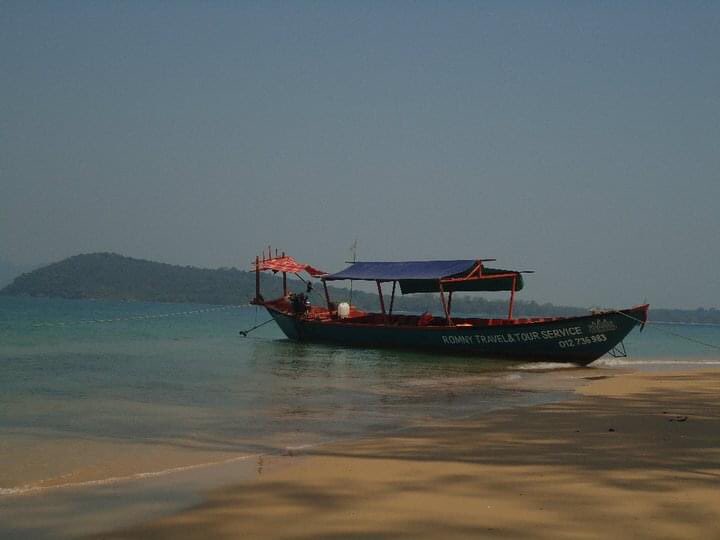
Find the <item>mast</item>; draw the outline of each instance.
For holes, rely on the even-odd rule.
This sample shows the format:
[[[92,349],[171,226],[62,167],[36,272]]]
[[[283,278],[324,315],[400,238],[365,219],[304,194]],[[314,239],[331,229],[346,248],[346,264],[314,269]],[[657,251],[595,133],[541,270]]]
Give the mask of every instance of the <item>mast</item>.
[[[358,241],[357,238],[356,238],[351,246],[352,256],[353,254],[352,261],[354,264],[356,261],[357,245]],[[353,280],[350,280],[349,304],[352,305],[353,284]]]
[[[260,264],[259,256],[256,255],[255,267],[255,276],[256,292],[254,302],[260,302],[260,272],[259,268]]]
[[[283,284],[283,296],[286,297],[288,293],[287,292],[287,272],[282,272]],[[282,255],[283,259],[285,257],[285,253],[283,250]]]

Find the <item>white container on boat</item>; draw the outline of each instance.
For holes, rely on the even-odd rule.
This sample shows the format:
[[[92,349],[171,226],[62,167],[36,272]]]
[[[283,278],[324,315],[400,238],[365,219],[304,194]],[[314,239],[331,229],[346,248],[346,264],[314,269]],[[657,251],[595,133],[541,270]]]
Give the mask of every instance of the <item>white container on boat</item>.
[[[345,302],[341,302],[340,304],[339,302],[337,309],[338,313],[338,317],[341,319],[345,319],[349,317],[350,311],[350,307],[349,303]]]

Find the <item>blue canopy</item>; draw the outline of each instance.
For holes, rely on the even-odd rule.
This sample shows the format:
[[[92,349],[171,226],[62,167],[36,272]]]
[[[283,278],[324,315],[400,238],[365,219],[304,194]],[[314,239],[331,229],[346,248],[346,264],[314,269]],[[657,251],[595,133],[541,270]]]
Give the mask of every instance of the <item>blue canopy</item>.
[[[447,261],[417,261],[395,262],[356,262],[344,270],[324,277],[323,279],[328,281],[339,280],[395,281],[437,279],[466,274],[477,265],[477,260],[451,260]]]
[[[452,277],[461,278],[468,276],[471,272],[479,264],[480,260],[447,260],[443,261],[370,262],[357,262],[340,272],[325,276],[321,279],[329,281],[342,280],[389,281],[399,281],[402,294],[439,291],[439,280]],[[499,291],[522,290],[524,283],[520,272],[483,267],[480,273],[467,280],[446,283],[442,288],[446,291]]]

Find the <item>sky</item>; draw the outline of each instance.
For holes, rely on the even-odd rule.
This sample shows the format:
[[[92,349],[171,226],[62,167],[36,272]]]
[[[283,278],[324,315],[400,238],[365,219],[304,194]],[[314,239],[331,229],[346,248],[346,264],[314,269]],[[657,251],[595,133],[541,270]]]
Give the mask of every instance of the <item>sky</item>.
[[[720,60],[720,2],[342,2],[41,2],[0,0],[0,257],[20,266],[52,262],[74,254],[103,251],[183,265],[245,267],[268,244],[330,272],[342,269],[355,239],[359,260],[496,258],[499,267],[535,270],[517,298],[559,304],[620,307],[647,301],[658,307],[720,307]]]

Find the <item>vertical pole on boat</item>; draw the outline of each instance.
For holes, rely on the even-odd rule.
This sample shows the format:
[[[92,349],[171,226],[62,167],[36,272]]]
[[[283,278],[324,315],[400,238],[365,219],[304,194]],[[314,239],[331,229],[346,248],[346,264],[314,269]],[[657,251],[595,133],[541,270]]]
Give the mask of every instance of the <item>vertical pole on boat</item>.
[[[288,293],[287,290],[287,272],[283,272],[282,274],[283,280],[283,296],[286,297]],[[285,255],[285,252],[282,252],[282,256],[284,259]]]
[[[393,284],[391,296],[389,311],[389,316],[392,316],[395,294],[397,281],[393,281]]]
[[[442,280],[438,280],[441,301],[448,325],[448,326],[452,326],[452,322],[449,311],[448,306],[445,299],[444,289],[442,284]]]
[[[326,281],[323,278],[322,282],[323,284],[326,301],[327,307],[329,314],[332,310],[331,309],[331,303],[329,295],[329,293]]]
[[[352,260],[353,264],[356,262],[357,244],[358,242],[356,237],[351,247],[351,249],[353,256]],[[353,288],[353,280],[350,280],[349,300],[348,302],[351,306],[352,304]]]
[[[256,255],[255,268],[255,280],[256,288],[255,301],[259,301],[260,295],[260,272],[259,268],[260,264],[259,256]]]
[[[511,295],[510,297],[509,308],[508,319],[512,319],[513,310],[514,298],[516,287],[516,276],[513,276],[512,281]]]
[[[381,309],[383,315],[387,320],[387,315],[386,313],[383,295],[381,286],[381,282],[377,279],[376,281],[379,297]]]
[[[448,291],[448,302],[447,306],[448,310],[448,314],[452,313],[451,312],[452,305],[453,291],[451,290],[452,291]]]

